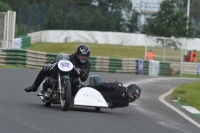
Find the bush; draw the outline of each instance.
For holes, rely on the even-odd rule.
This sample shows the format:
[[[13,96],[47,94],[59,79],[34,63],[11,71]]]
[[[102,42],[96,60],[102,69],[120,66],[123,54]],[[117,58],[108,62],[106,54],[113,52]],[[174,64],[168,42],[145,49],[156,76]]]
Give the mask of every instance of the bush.
[[[6,11],[11,10],[11,8],[8,4],[1,1],[0,2],[0,12],[8,12]]]

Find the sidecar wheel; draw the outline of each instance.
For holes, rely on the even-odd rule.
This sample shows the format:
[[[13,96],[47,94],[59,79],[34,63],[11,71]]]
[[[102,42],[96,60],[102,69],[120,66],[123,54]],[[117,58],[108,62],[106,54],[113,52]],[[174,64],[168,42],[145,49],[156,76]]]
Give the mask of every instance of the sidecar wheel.
[[[101,108],[99,107],[95,107],[95,109],[97,112],[101,110]]]
[[[49,102],[45,102],[45,106],[50,107],[51,105],[51,103]]]

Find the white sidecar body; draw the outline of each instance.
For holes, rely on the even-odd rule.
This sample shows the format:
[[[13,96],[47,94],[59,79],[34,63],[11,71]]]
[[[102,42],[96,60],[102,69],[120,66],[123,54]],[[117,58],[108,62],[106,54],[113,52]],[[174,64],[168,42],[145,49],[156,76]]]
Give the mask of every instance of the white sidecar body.
[[[100,92],[90,87],[84,87],[80,89],[77,93],[74,98],[74,106],[82,106],[93,107],[108,108],[108,104],[107,103],[103,97]]]

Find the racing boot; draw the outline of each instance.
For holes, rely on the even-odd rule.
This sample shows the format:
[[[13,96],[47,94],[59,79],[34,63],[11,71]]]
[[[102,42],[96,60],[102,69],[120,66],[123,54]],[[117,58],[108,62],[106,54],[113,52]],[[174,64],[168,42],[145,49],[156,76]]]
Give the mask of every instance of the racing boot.
[[[24,89],[26,92],[32,92],[30,91],[35,92],[37,91],[39,86],[44,79],[47,75],[48,72],[43,68],[39,73],[32,86],[28,87]]]

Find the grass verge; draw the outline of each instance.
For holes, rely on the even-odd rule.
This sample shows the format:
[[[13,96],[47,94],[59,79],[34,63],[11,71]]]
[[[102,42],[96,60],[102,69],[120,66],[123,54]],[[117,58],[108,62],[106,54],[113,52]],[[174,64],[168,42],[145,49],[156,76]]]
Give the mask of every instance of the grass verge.
[[[145,52],[145,48],[141,46],[128,46],[116,45],[98,44],[87,44],[87,46],[89,46],[91,52],[91,56],[102,56],[116,58],[139,58],[144,59]],[[53,53],[67,52],[65,53],[70,54],[74,53],[77,46],[81,44],[79,43],[64,43],[66,44],[60,43],[37,43],[28,47],[24,49],[38,51],[42,52]]]
[[[200,75],[196,75],[188,74],[184,74],[182,75],[175,75],[175,77],[179,77],[192,78],[200,78]]]
[[[21,66],[11,65],[0,65],[0,68],[12,68],[10,69],[14,68],[18,68],[22,69],[27,68],[25,66]]]
[[[185,103],[198,109],[199,111],[200,109],[200,82],[196,82],[188,84],[183,84],[179,86],[173,91],[172,95],[174,100],[178,100],[176,99],[180,98],[179,101],[179,102],[184,103]]]
[[[143,46],[127,46],[121,45],[101,44],[91,44],[85,43],[90,47],[91,51],[91,56],[103,56],[115,58],[137,58],[144,59],[145,51],[145,47]],[[44,52],[51,53],[56,53],[65,52],[69,54],[70,54],[74,53],[77,46],[81,44],[79,43],[36,43],[24,49],[31,50]],[[166,56],[170,56],[172,57],[168,57],[164,60],[173,61],[180,61],[181,50],[174,50],[170,48],[166,48],[165,54]],[[158,56],[154,58],[157,60],[163,61],[162,60],[161,56],[163,55],[163,48],[159,47],[149,47],[147,48],[153,50],[156,56]],[[197,52],[197,59],[200,59],[200,52]]]

